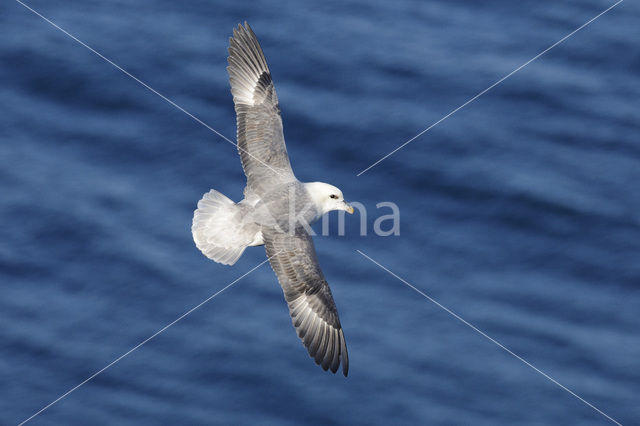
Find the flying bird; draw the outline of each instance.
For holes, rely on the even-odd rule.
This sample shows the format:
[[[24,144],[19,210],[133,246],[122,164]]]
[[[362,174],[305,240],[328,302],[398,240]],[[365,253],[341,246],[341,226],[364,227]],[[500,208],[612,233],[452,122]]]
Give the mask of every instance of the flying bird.
[[[192,233],[196,246],[206,257],[223,264],[232,265],[239,259],[246,247],[264,245],[267,256],[282,288],[296,332],[311,356],[325,371],[329,369],[335,374],[341,363],[343,374],[347,377],[349,365],[346,343],[335,303],[330,288],[320,268],[308,226],[329,211],[343,210],[353,214],[353,208],[344,199],[343,194],[337,187],[321,182],[301,183],[293,173],[285,144],[279,104],[266,59],[255,35],[246,21],[234,29],[230,43],[227,69],[237,118],[237,146],[243,169],[247,179],[243,200],[237,203],[212,188],[199,202],[193,216]]]

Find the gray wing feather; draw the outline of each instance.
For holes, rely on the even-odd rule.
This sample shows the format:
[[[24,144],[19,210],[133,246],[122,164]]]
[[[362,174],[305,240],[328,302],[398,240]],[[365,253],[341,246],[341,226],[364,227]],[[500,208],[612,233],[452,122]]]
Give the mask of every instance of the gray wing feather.
[[[237,120],[237,137],[238,149],[247,181],[245,196],[252,194],[261,196],[277,185],[295,180],[286,149],[278,100],[265,57],[255,35],[245,21],[245,26],[239,25],[234,29],[230,44],[227,70],[230,78],[231,90],[233,95]]]
[[[297,230],[295,234],[281,233],[267,229],[263,229],[266,252],[272,267],[278,278],[288,305],[293,324],[299,337],[307,349],[311,357],[325,370],[329,369],[335,373],[341,362],[343,374],[347,377],[349,365],[347,349],[336,306],[330,289],[319,266],[311,237],[302,229]]]

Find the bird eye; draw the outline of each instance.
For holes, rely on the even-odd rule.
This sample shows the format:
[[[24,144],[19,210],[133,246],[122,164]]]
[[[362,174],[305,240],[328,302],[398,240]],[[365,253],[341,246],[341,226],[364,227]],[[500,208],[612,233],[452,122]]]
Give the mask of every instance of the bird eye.
[[[333,194],[332,195],[331,193],[330,198],[335,199],[339,198],[338,197],[337,195]]]

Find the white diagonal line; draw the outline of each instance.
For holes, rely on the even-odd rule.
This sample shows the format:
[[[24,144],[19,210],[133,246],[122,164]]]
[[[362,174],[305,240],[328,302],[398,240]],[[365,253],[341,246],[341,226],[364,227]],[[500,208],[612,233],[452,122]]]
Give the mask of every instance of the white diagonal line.
[[[620,423],[568,388],[518,355],[496,340],[464,319],[423,292],[366,254],[359,250],[355,250],[360,254],[367,259],[412,289],[416,292],[436,305],[473,330],[487,339],[544,377],[564,390],[615,424],[622,426]]]
[[[270,260],[270,258],[267,258],[256,266],[215,293],[197,305],[186,312],[176,319],[159,330],[155,333],[138,344],[90,376],[86,379],[63,394],[20,423],[19,426],[25,424],[79,388],[102,373],[139,348],[196,310],[251,273]]]
[[[373,163],[356,175],[359,176],[371,169],[425,133],[460,110],[486,93],[531,63],[569,38],[618,5],[625,0],[618,0],[618,1],[588,21],[550,46],[497,81],[467,101],[444,116],[416,135]]]
[[[97,51],[73,35],[20,0],[14,0],[36,15],[66,35],[96,55],[126,75],[173,106],[203,126],[222,138],[229,143],[237,147],[238,150],[244,152],[251,157],[268,168],[275,173],[281,175],[281,173],[243,149],[234,142],[173,101],[130,73],[120,66]]]

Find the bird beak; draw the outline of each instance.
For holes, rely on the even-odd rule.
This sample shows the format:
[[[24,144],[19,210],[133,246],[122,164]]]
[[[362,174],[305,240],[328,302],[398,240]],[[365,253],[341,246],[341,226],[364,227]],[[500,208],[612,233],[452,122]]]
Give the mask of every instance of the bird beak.
[[[349,214],[353,214],[354,212],[354,208],[345,201],[344,200],[345,208],[345,212],[346,210]]]

